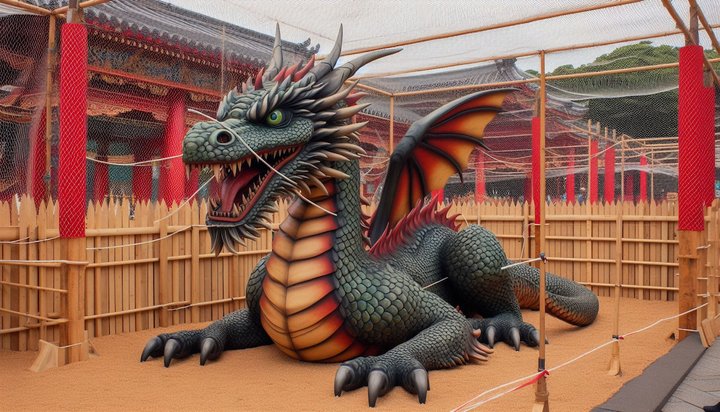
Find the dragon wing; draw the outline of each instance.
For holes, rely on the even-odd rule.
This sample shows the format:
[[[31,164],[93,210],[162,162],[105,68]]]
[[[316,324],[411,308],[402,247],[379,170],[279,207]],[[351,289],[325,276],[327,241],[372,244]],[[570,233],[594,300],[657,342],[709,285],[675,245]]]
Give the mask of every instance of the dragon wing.
[[[369,234],[373,245],[387,228],[393,228],[398,221],[412,210],[416,203],[432,191],[442,188],[452,174],[459,173],[462,180],[462,171],[467,167],[469,155],[475,147],[479,145],[487,149],[482,140],[485,127],[502,110],[501,106],[507,94],[518,89],[501,89],[474,93],[444,105],[421,119],[413,123],[392,153],[379,204],[371,222]]]

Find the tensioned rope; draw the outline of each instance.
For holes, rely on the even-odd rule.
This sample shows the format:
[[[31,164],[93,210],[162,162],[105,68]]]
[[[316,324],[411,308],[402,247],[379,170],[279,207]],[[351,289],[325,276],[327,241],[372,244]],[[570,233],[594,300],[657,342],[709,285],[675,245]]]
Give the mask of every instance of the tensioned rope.
[[[661,319],[645,327],[619,336],[592,349],[568,361],[554,367],[512,381],[485,391],[452,411],[453,412],[468,411],[476,408],[481,405],[503,396],[517,390],[535,383],[540,377],[577,361],[606,346],[624,339],[624,338],[647,330],[663,322],[677,318],[698,310],[709,304],[704,302],[704,304],[677,315]],[[521,382],[525,382],[501,393],[475,403],[473,402],[485,395]]]

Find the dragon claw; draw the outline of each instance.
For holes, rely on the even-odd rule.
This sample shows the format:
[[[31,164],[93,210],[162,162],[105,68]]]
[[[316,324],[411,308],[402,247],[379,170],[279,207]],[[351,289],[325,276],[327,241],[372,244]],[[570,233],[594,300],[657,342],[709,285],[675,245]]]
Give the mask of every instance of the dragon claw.
[[[520,351],[520,340],[521,342],[520,336],[520,332],[518,328],[512,328],[509,333],[509,337],[516,351]]]
[[[141,362],[145,362],[150,356],[154,357],[158,357],[162,355],[163,346],[164,346],[162,339],[158,337],[153,337],[147,344],[142,353],[141,358]]]
[[[389,387],[389,379],[387,375],[384,371],[380,370],[373,370],[368,377],[368,396],[369,406],[374,408],[377,400],[378,396],[382,396],[388,391]]]
[[[171,359],[181,352],[181,343],[176,339],[170,338],[165,345],[164,354],[164,365],[166,368],[170,366]]]
[[[493,326],[488,326],[485,333],[487,336],[487,342],[489,347],[493,349],[495,341],[496,333],[496,328]]]
[[[201,348],[200,365],[203,366],[205,365],[207,359],[215,359],[222,353],[218,350],[218,346],[216,341],[212,338],[205,338],[202,343]]]
[[[540,334],[538,330],[535,330],[531,332],[531,343],[533,343],[529,346],[538,346],[540,342]]]
[[[336,397],[340,397],[343,390],[347,388],[354,379],[356,375],[354,370],[352,367],[345,365],[341,365],[337,371],[334,383],[334,393]]]
[[[418,399],[420,404],[426,404],[427,392],[429,389],[429,377],[427,371],[423,369],[414,369],[410,374],[410,388],[418,395]]]

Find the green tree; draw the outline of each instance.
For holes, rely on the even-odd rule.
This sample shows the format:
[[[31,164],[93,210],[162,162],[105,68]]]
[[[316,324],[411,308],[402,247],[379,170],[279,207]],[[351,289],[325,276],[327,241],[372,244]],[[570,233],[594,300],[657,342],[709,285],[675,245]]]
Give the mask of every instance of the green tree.
[[[602,89],[615,91],[626,96],[610,98],[595,98],[589,100],[588,118],[633,137],[677,136],[678,112],[678,89],[662,92],[652,93],[657,89],[677,84],[678,68],[671,68],[612,74],[588,77],[556,80],[548,84],[561,89],[575,92],[592,94]],[[600,55],[593,63],[576,67],[570,65],[560,66],[546,76],[609,71],[613,70],[678,62],[679,58],[679,48],[664,45],[653,46],[650,41],[644,41],[637,44],[620,47],[607,54]],[[708,58],[718,58],[716,51],[709,50],[705,52]]]

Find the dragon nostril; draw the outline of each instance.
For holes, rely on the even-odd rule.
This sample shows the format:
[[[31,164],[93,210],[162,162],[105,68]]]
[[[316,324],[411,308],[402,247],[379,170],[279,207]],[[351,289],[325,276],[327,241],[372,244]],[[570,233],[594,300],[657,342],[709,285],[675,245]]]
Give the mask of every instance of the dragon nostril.
[[[232,137],[228,132],[222,131],[218,133],[216,138],[218,143],[222,144],[226,144],[230,142],[232,139]]]

